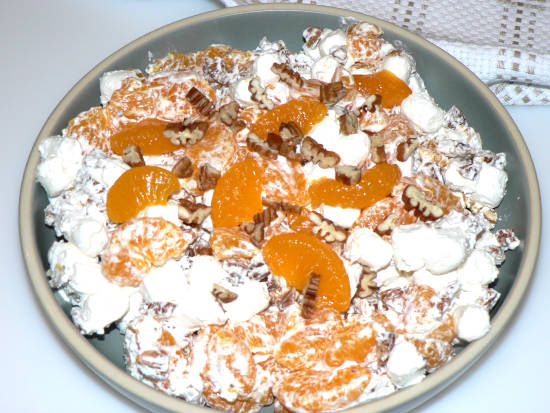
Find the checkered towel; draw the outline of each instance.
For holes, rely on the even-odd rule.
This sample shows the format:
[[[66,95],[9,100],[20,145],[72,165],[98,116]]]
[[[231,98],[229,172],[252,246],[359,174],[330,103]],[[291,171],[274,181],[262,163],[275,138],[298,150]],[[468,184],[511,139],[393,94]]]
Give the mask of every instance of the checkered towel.
[[[308,0],[292,0],[286,2],[330,6],[348,9],[377,17],[419,34],[440,47],[459,60],[483,80],[505,105],[550,105],[550,3],[546,0],[526,0],[521,2],[506,0]],[[263,3],[284,3],[280,0],[219,0],[226,6],[232,6]]]

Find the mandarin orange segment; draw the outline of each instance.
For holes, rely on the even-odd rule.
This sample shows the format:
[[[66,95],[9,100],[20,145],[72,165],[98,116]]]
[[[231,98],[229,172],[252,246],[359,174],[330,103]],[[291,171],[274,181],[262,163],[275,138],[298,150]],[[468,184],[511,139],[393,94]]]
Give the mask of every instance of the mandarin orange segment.
[[[137,123],[128,124],[122,127],[122,129],[110,137],[110,143],[112,151],[118,155],[122,155],[125,148],[129,145],[138,145],[143,155],[158,155],[173,152],[183,146],[173,144],[169,139],[165,137],[163,133],[168,123],[154,119],[147,119]]]
[[[308,133],[314,125],[320,122],[327,115],[327,109],[325,105],[315,100],[302,100],[294,99],[276,107],[271,110],[260,113],[257,117],[255,121],[250,127],[250,131],[254,133],[263,139],[267,138],[268,132],[279,133],[279,126],[283,123],[293,122],[297,124],[304,135]]]
[[[212,201],[212,207],[211,216],[214,227],[232,227],[242,223],[251,222],[255,214],[263,210],[262,199],[261,200],[262,188],[263,172],[256,161],[252,159],[247,159],[230,167],[219,179],[214,190]]]
[[[229,259],[240,259],[249,260],[259,253],[259,249],[251,242],[249,235],[235,227],[231,228],[225,228],[214,228],[209,241],[214,256],[221,261]]]
[[[347,49],[350,56],[356,60],[362,62],[376,61],[381,55],[380,51],[384,41],[378,37],[383,33],[379,28],[365,24],[358,23],[349,27],[346,34]]]
[[[426,175],[420,174],[411,179],[404,179],[405,182],[411,182],[415,185],[424,193],[427,199],[441,207],[447,215],[451,210],[455,210],[461,212],[464,210],[460,198],[452,193],[450,189],[441,182],[436,179]]]
[[[120,88],[115,91],[105,108],[113,118],[124,118],[135,121],[142,121],[146,119],[154,118],[171,122],[181,122],[190,117],[197,117],[198,113],[191,103],[186,99],[186,95],[193,86],[203,93],[213,104],[215,100],[215,93],[206,81],[182,72],[163,75],[145,80],[130,78],[124,80]]]
[[[295,412],[313,412],[330,411],[348,406],[362,394],[370,380],[370,372],[366,367],[355,365],[348,365],[332,370],[320,370],[308,369],[290,373],[283,377],[275,387],[275,394],[278,400],[288,409]]]
[[[65,132],[66,136],[71,136],[83,139],[95,148],[98,148],[109,154],[111,153],[109,138],[117,129],[114,125],[112,115],[101,107],[94,107],[86,111],[81,113],[70,121]]]
[[[291,230],[298,233],[303,233],[312,235],[314,234],[313,230],[314,226],[313,222],[307,218],[307,213],[302,212],[301,214],[291,212],[287,212],[287,217],[288,223]]]
[[[221,58],[227,71],[231,72],[235,68],[242,70],[250,63],[252,55],[251,51],[243,51],[224,45],[210,46],[203,50],[184,54],[172,52],[163,58],[155,60],[148,68],[148,74],[154,74],[164,72],[201,70],[207,59]]]
[[[126,222],[113,231],[109,244],[102,256],[102,272],[107,279],[122,286],[138,286],[144,275],[154,266],[160,266],[166,263],[169,259],[180,257],[188,246],[192,239],[185,234],[183,230],[172,223],[160,218],[141,218]]]
[[[293,287],[300,291],[304,288],[311,272],[315,272],[321,276],[316,303],[318,305],[326,305],[340,311],[346,311],[350,303],[350,290],[349,279],[341,259],[328,245],[311,235],[295,233],[285,233],[273,237],[267,241],[263,248],[263,256],[268,266],[273,274],[284,277],[289,286]]]
[[[134,217],[142,210],[148,206],[155,205],[165,205],[170,195],[180,189],[178,178],[171,172],[163,168],[155,166],[142,166],[129,169],[121,175],[109,190],[106,203],[107,212],[109,220],[115,223],[122,223]]]
[[[295,371],[312,368],[320,361],[327,346],[328,340],[328,335],[315,333],[307,329],[298,331],[284,338],[278,345],[274,353],[274,359],[280,365],[292,371]]]
[[[354,226],[359,227],[365,227],[374,231],[387,217],[393,214],[397,216],[396,225],[406,225],[418,222],[418,218],[414,214],[413,210],[407,211],[401,198],[393,197],[394,196],[381,199],[369,207],[364,209],[357,220],[355,221]]]
[[[210,125],[203,138],[196,143],[186,146],[185,153],[197,168],[203,163],[207,163],[218,170],[223,172],[230,166],[237,156],[237,144],[234,135],[228,127],[220,123],[215,123]]]
[[[290,161],[283,157],[279,157],[275,160],[264,158],[259,159],[258,163],[263,172],[263,197],[273,199],[303,206],[309,203],[309,197],[307,191],[307,181],[302,167],[299,163]]]
[[[364,95],[377,94],[381,96],[381,105],[386,108],[392,108],[393,106],[400,105],[403,100],[412,93],[412,92],[408,85],[390,71],[386,70],[383,70],[372,74],[362,75],[355,75],[353,76],[356,88]]]
[[[328,366],[333,367],[337,367],[348,361],[352,361],[361,364],[365,364],[367,358],[370,353],[376,350],[376,338],[373,329],[368,325],[357,323],[353,323],[348,325],[339,331],[332,335],[325,354],[325,361]]]
[[[401,176],[399,166],[385,163],[381,163],[363,172],[360,182],[354,185],[346,185],[334,179],[323,178],[313,182],[310,186],[308,191],[310,195],[312,207],[315,208],[322,204],[347,208],[356,208],[361,209],[369,207],[379,200],[391,194],[394,186],[398,183]]]

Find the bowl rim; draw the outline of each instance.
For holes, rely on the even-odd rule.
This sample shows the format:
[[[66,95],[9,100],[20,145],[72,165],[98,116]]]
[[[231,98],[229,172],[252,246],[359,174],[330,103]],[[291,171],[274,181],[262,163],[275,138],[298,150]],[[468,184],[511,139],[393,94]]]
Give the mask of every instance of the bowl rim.
[[[26,269],[34,292],[49,321],[63,341],[89,368],[110,385],[138,404],[149,409],[160,408],[166,411],[180,411],[205,412],[206,408],[188,403],[154,389],[140,382],[110,361],[86,340],[78,331],[56,302],[43,270],[32,225],[32,194],[35,181],[35,169],[39,160],[37,147],[41,140],[50,135],[59,117],[88,83],[103,73],[107,67],[124,55],[154,39],[181,28],[208,20],[238,14],[247,14],[252,12],[291,11],[320,13],[374,23],[380,27],[421,46],[436,55],[459,73],[476,88],[502,121],[512,137],[521,163],[525,169],[528,189],[529,209],[526,213],[528,221],[527,239],[523,240],[524,253],[515,279],[505,300],[491,322],[492,326],[487,335],[469,345],[451,361],[416,385],[403,389],[383,398],[348,409],[353,412],[378,412],[405,406],[412,407],[420,404],[450,384],[489,349],[513,318],[529,285],[536,263],[540,244],[541,210],[540,191],[535,169],[527,147],[516,125],[504,107],[482,81],[456,59],[423,38],[396,25],[368,15],[334,7],[302,4],[257,4],[220,9],[185,18],[163,26],[136,39],[113,53],[95,66],[76,83],[56,106],[44,124],[37,137],[26,164],[20,191],[19,210],[19,224],[20,242]]]

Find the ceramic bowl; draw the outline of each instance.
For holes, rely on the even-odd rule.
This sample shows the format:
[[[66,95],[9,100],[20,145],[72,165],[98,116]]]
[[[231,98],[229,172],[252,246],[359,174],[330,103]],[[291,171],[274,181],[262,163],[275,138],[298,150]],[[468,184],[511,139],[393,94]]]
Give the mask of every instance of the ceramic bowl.
[[[127,45],[97,65],[73,87],[57,106],[41,130],[28,160],[21,189],[20,206],[20,236],[28,273],[37,297],[46,315],[65,342],[86,365],[116,389],[137,403],[154,411],[171,412],[181,411],[198,412],[207,410],[166,395],[135,380],[123,370],[122,337],[117,330],[100,339],[82,337],[70,321],[68,306],[56,298],[46,280],[47,252],[55,237],[53,230],[45,226],[43,212],[48,198],[35,180],[35,171],[39,158],[37,146],[44,137],[59,134],[71,118],[99,102],[98,78],[105,71],[130,67],[144,68],[148,61],[148,52],[159,58],[171,51],[187,52],[202,49],[214,43],[224,43],[240,49],[254,49],[263,35],[272,40],[283,39],[291,50],[297,51],[301,46],[301,33],[308,26],[339,28],[356,21],[366,20],[381,27],[387,40],[397,43],[415,57],[418,71],[441,108],[447,109],[454,104],[461,109],[469,122],[482,136],[485,147],[496,152],[503,152],[507,155],[509,180],[507,195],[499,209],[499,227],[513,227],[521,240],[521,246],[508,255],[495,287],[503,296],[492,313],[492,329],[485,337],[468,345],[451,361],[417,385],[401,390],[389,396],[352,409],[357,412],[404,411],[418,405],[451,383],[485,352],[506,327],[520,303],[530,280],[538,252],[541,218],[539,189],[532,161],[520,133],[504,108],[484,84],[455,59],[422,38],[389,23],[351,11],[317,6],[271,4],[224,9],[181,20],[152,32]]]

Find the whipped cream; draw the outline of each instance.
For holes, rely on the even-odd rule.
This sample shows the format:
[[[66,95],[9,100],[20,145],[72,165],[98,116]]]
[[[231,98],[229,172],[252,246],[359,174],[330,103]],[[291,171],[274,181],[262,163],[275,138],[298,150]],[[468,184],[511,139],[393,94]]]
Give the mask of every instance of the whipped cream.
[[[144,77],[140,70],[136,69],[132,69],[130,70],[118,70],[106,72],[101,76],[99,80],[100,84],[100,103],[104,106],[109,102],[113,93],[121,87],[124,80],[130,78],[138,79]]]

